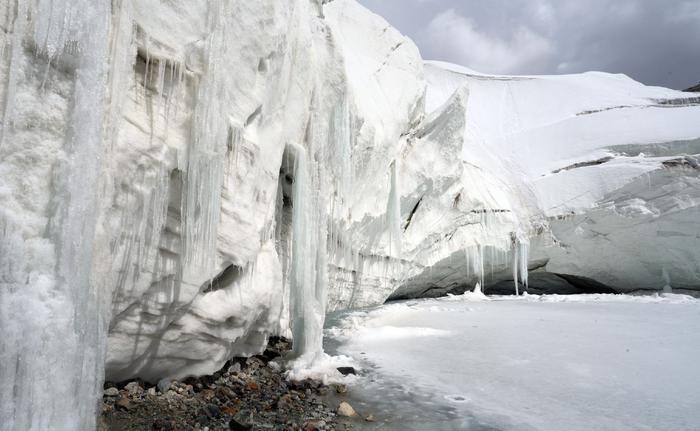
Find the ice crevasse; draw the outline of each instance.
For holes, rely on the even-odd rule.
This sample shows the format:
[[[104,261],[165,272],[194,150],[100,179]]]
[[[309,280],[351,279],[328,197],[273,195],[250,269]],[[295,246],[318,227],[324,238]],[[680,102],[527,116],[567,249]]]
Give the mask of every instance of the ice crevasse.
[[[530,271],[588,278],[623,291],[639,289],[700,289],[700,100],[689,93],[644,86],[622,75],[596,73],[562,76],[494,76],[443,63],[423,62],[414,43],[352,0],[176,0],[165,3],[142,0],[0,0],[1,55],[0,198],[0,412],[3,429],[93,429],[102,379],[181,377],[214,372],[231,356],[258,353],[270,334],[294,335],[299,355],[318,353],[325,311],[382,303],[389,298],[432,296],[507,281],[514,290],[526,288]]]

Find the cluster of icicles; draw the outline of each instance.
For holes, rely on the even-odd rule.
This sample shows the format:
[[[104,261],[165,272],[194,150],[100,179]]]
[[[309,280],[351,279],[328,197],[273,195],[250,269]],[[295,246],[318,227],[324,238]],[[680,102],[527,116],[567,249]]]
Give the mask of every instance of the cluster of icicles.
[[[529,269],[528,271],[529,244],[518,240],[514,240],[510,251],[502,251],[489,247],[487,252],[484,247],[480,245],[465,248],[467,275],[470,280],[474,275],[478,280],[474,288],[474,292],[482,292],[485,285],[487,261],[493,269],[495,265],[511,263],[514,283],[514,291],[516,295],[520,295],[520,288],[521,284],[527,291]]]

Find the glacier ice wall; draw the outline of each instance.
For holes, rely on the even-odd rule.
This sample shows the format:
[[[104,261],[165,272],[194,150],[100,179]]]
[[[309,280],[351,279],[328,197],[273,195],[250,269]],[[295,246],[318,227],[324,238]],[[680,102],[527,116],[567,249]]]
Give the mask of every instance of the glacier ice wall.
[[[320,331],[327,302],[331,308],[382,302],[393,288],[388,279],[400,264],[395,248],[399,211],[396,165],[401,135],[422,115],[424,85],[421,60],[413,43],[352,1],[337,0],[324,6],[319,1],[145,1],[83,2],[3,0],[2,4],[2,137],[0,152],[2,209],[0,213],[0,306],[3,332],[0,396],[4,429],[91,429],[102,379],[181,377],[212,372],[233,355],[258,353],[271,332],[309,338],[299,353],[320,349]],[[47,387],[67,392],[63,398]],[[392,207],[393,222],[384,216]]]
[[[517,208],[530,208],[529,269],[593,278],[620,291],[660,290],[668,284],[672,288],[696,291],[700,285],[700,238],[697,159],[700,152],[700,100],[691,94],[657,87],[647,87],[624,76],[594,72],[564,76],[501,76],[484,74],[446,63],[428,62],[425,69],[428,81],[427,109],[437,109],[456,90],[466,86],[471,92],[466,114],[464,160],[500,178],[507,178],[505,190],[514,190],[510,201]],[[496,268],[496,278],[505,278]]]
[[[698,245],[700,108],[697,99],[666,89],[645,87],[625,77],[596,73],[557,77],[516,77],[485,75],[452,65],[423,62],[414,43],[352,0],[227,0],[117,1],[0,0],[1,47],[0,212],[0,397],[1,429],[92,429],[102,375],[109,379],[181,377],[213,372],[232,356],[258,353],[270,334],[294,335],[298,355],[319,353],[324,311],[382,303],[388,298],[440,295],[511,279],[514,292],[526,287],[531,269],[586,276],[623,289],[700,288]]]

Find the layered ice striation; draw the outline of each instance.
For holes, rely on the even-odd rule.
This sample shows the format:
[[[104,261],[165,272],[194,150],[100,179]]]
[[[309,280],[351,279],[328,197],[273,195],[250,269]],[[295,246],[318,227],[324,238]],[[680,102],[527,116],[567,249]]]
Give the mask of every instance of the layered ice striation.
[[[323,358],[320,339],[326,311],[381,303],[390,298],[443,295],[505,282],[517,294],[542,278],[527,275],[533,270],[592,279],[618,289],[699,289],[700,278],[698,237],[700,105],[686,93],[644,86],[622,76],[597,73],[550,77],[492,76],[444,63],[423,63],[415,44],[352,0],[258,0],[86,1],[0,0],[2,124],[0,130],[0,322],[3,331],[0,367],[0,429],[91,429],[103,375],[109,380],[177,378],[214,372],[232,356],[259,353],[270,334],[293,335],[297,357]]]

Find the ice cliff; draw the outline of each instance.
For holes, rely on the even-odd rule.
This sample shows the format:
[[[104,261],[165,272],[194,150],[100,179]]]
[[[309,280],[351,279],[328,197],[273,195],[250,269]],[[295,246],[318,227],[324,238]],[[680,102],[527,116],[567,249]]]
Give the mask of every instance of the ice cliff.
[[[529,269],[587,277],[620,289],[700,288],[700,101],[691,94],[644,86],[623,76],[594,73],[573,76],[515,77],[484,75],[448,64],[423,63],[415,44],[352,0],[171,0],[0,0],[2,125],[0,131],[0,403],[1,429],[91,429],[103,379],[180,377],[214,371],[231,356],[259,352],[270,333],[294,335],[299,354],[318,351],[324,312],[379,303],[390,297],[434,295],[510,279],[517,290],[527,285]]]

